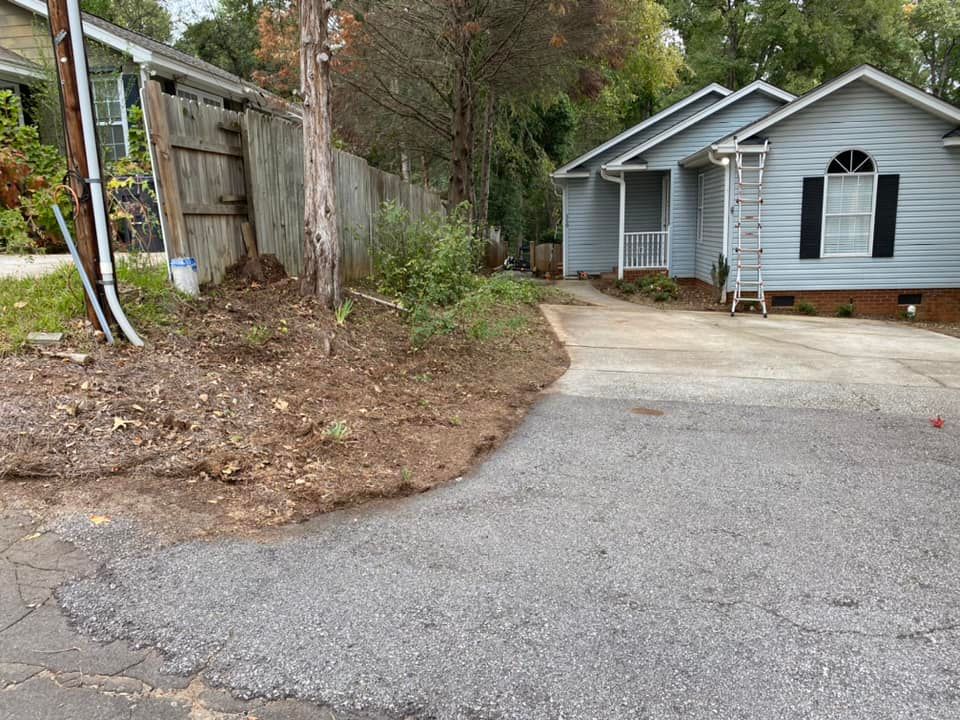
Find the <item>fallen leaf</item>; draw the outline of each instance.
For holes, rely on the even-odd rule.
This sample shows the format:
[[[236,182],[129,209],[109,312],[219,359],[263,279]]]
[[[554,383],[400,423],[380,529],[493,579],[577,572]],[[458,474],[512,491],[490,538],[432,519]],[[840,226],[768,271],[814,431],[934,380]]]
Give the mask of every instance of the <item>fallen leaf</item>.
[[[930,419],[930,424],[935,428],[940,429],[944,427],[945,422],[939,414],[935,419]]]
[[[113,417],[113,426],[111,432],[124,428],[133,422],[118,416]]]
[[[96,526],[100,526],[108,524],[112,521],[108,516],[100,515],[93,515],[89,518],[92,525]]]
[[[283,399],[277,398],[274,402],[274,407],[278,410],[282,412],[286,411],[289,406],[289,403]]]
[[[19,301],[14,303],[13,307],[17,309],[21,309],[26,307],[28,303],[25,301]]]

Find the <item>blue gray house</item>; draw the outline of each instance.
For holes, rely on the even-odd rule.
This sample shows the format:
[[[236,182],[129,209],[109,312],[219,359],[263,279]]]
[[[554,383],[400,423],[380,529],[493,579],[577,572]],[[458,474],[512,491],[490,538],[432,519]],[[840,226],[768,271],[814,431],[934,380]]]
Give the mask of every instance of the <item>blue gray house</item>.
[[[761,217],[763,286],[772,305],[790,306],[796,302],[853,303],[865,314],[895,314],[899,305],[915,304],[925,318],[960,319],[960,109],[870,66],[857,67],[798,98],[761,80],[734,92],[714,83],[559,168],[553,176],[563,193],[564,274],[616,272],[619,278],[656,269],[693,282],[711,283],[710,268],[722,251],[734,266],[737,247],[746,245],[737,165],[764,165],[762,206],[749,217]]]

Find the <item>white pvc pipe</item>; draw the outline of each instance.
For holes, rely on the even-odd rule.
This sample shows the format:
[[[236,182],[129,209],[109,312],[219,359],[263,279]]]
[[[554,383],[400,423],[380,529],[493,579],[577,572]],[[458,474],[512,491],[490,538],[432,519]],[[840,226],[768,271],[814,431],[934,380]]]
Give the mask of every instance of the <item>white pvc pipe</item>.
[[[142,346],[143,342],[126,318],[117,296],[110,244],[109,231],[105,209],[105,201],[97,145],[94,115],[90,90],[79,0],[67,0],[69,32],[74,59],[75,71],[88,172],[88,184],[92,199],[95,229],[100,257],[100,268],[105,295],[110,310],[127,339],[135,346]]]

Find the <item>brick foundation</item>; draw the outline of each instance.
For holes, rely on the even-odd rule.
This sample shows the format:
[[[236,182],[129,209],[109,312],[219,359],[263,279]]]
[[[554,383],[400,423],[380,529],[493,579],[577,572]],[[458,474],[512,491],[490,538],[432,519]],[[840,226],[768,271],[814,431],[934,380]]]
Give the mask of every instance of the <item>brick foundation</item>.
[[[902,289],[790,291],[784,290],[768,290],[765,294],[769,312],[794,312],[797,304],[802,302],[810,304],[823,316],[834,316],[841,305],[853,304],[855,315],[860,317],[893,318],[901,317],[910,303],[898,303],[901,295],[920,295],[920,302],[916,303],[917,319],[938,322],[960,322],[960,288],[934,289],[908,289]],[[677,278],[678,283],[686,287],[713,288],[710,284],[696,278]],[[793,296],[794,305],[785,307],[773,307],[773,298]],[[732,301],[732,289],[727,295]]]
[[[668,275],[668,270],[665,268],[655,268],[651,269],[640,269],[624,270],[624,281],[633,282],[644,277],[655,275]]]

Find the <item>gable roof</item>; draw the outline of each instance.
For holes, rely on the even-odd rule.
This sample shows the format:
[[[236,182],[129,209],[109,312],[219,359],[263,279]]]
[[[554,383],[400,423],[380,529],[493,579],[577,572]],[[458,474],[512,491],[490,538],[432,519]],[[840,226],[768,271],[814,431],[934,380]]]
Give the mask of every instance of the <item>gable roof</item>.
[[[43,74],[42,70],[39,66],[6,47],[0,46],[0,73],[20,79],[27,80],[41,78]]]
[[[189,84],[197,85],[199,89],[215,90],[228,97],[251,100],[256,104],[276,106],[280,103],[290,105],[280,98],[249,82],[212,64],[134,31],[124,28],[94,15],[84,12],[82,18],[85,36],[131,57],[134,63],[165,71],[177,78],[182,78]],[[47,7],[45,0],[7,0],[46,19]]]
[[[825,98],[856,81],[861,80],[909,103],[945,120],[960,123],[960,108],[953,105],[930,94],[925,91],[869,65],[865,64],[851,70],[815,88],[789,104],[772,112],[756,121],[723,138],[718,144],[732,141],[736,138],[748,138]]]
[[[758,80],[737,91],[730,94],[723,99],[709,106],[700,112],[671,127],[637,147],[633,148],[611,162],[608,167],[614,167],[626,165],[629,161],[661,143],[729,106],[756,92],[760,92],[779,100],[789,103],[796,99],[794,95],[763,81]]]
[[[559,168],[553,173],[554,177],[565,175],[578,166],[647,128],[695,102],[713,93],[719,94],[723,97],[729,96],[732,91],[716,83],[713,83],[679,101],[587,152]]]

